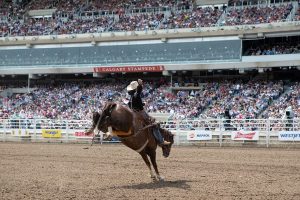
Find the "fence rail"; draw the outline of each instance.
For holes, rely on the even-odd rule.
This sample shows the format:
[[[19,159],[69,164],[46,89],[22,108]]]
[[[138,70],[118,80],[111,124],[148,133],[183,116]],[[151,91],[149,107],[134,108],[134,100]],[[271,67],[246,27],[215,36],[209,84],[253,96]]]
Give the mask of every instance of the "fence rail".
[[[195,120],[172,120],[161,123],[161,127],[168,129],[175,134],[175,144],[180,145],[220,146],[250,146],[273,147],[277,146],[294,147],[300,147],[300,119],[236,119],[232,120],[220,119],[199,119]],[[62,120],[40,119],[0,119],[0,141],[19,141],[42,142],[69,142],[84,143],[91,142],[93,135],[86,135],[85,131],[91,127],[91,121],[81,120]]]

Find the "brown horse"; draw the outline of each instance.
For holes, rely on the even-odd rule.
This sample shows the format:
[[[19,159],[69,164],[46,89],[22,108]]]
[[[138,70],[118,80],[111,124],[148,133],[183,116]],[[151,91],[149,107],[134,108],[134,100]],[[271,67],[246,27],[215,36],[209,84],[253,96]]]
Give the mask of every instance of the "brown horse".
[[[152,130],[157,124],[147,124],[142,114],[138,112],[135,112],[124,106],[120,104],[112,103],[107,103],[104,107],[101,114],[99,113],[94,113],[93,118],[93,126],[91,130],[97,129],[105,133],[109,132],[109,134],[114,136],[118,136],[123,144],[139,153],[148,167],[150,172],[151,178],[154,180],[163,180],[159,173],[157,166],[156,159],[156,153],[157,143],[153,135]],[[163,147],[163,156],[168,157],[170,153],[171,147],[173,143],[173,135],[170,131],[160,128],[160,130],[165,140],[171,142],[171,144],[166,146],[165,144]],[[153,173],[148,157],[150,158],[151,162],[156,174]]]

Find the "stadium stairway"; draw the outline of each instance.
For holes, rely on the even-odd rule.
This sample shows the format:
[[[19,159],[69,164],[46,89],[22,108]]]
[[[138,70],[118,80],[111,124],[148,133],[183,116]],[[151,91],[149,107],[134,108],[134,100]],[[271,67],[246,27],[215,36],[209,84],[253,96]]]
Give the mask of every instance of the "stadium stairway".
[[[277,102],[281,99],[281,97],[285,96],[285,95],[290,93],[292,92],[289,86],[290,85],[285,85],[284,88],[284,92],[279,96],[278,97],[278,98],[272,100],[272,101],[265,109],[261,111],[257,118],[259,119],[261,118],[265,118],[262,116],[266,110],[268,110],[268,108]]]

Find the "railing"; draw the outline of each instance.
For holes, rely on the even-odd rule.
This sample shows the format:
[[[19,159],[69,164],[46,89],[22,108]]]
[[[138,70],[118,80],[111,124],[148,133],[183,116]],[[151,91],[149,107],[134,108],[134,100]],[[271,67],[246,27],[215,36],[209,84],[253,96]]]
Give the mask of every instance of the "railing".
[[[250,146],[273,147],[277,146],[300,147],[300,119],[236,119],[232,120],[216,119],[196,119],[198,120],[169,121],[161,123],[161,127],[168,129],[175,134],[175,144],[180,145],[220,146]],[[20,141],[43,142],[91,142],[93,135],[86,135],[85,131],[91,127],[91,121],[77,120],[61,120],[39,119],[0,119],[0,141]]]
[[[257,24],[238,25],[230,26],[219,26],[218,24],[212,25],[209,27],[182,28],[166,29],[145,30],[135,31],[121,31],[113,32],[115,31],[105,32],[101,31],[92,33],[74,34],[66,34],[62,35],[58,34],[52,34],[32,36],[13,36],[8,32],[0,34],[0,41],[10,42],[31,41],[52,40],[54,41],[62,39],[70,39],[76,42],[86,39],[90,41],[92,37],[93,38],[103,38],[101,39],[109,38],[128,37],[137,37],[148,36],[154,37],[152,36],[162,37],[166,35],[173,34],[179,35],[180,34],[189,34],[194,32],[197,33],[204,33],[208,35],[217,31],[237,31],[237,35],[239,31],[248,31],[255,30],[255,32],[259,32],[259,29],[266,29],[270,30],[280,28],[295,28],[300,25],[300,21],[277,20],[277,22]]]

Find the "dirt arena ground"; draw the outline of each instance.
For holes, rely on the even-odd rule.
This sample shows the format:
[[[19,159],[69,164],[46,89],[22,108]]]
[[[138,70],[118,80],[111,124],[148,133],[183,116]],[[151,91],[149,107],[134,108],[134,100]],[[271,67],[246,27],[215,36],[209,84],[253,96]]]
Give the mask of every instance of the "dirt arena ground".
[[[165,159],[161,155],[161,150],[158,151],[158,163],[161,173],[165,178],[165,182],[152,182],[148,174],[148,170],[139,155],[135,152],[122,145],[98,145],[92,146],[80,144],[35,144],[13,143],[0,143],[0,199],[60,199],[64,200],[73,199],[95,199],[99,200],[106,199],[152,199],[184,199],[188,200],[197,199],[293,199],[300,199],[300,149],[269,149],[221,148],[174,147],[169,158]]]

